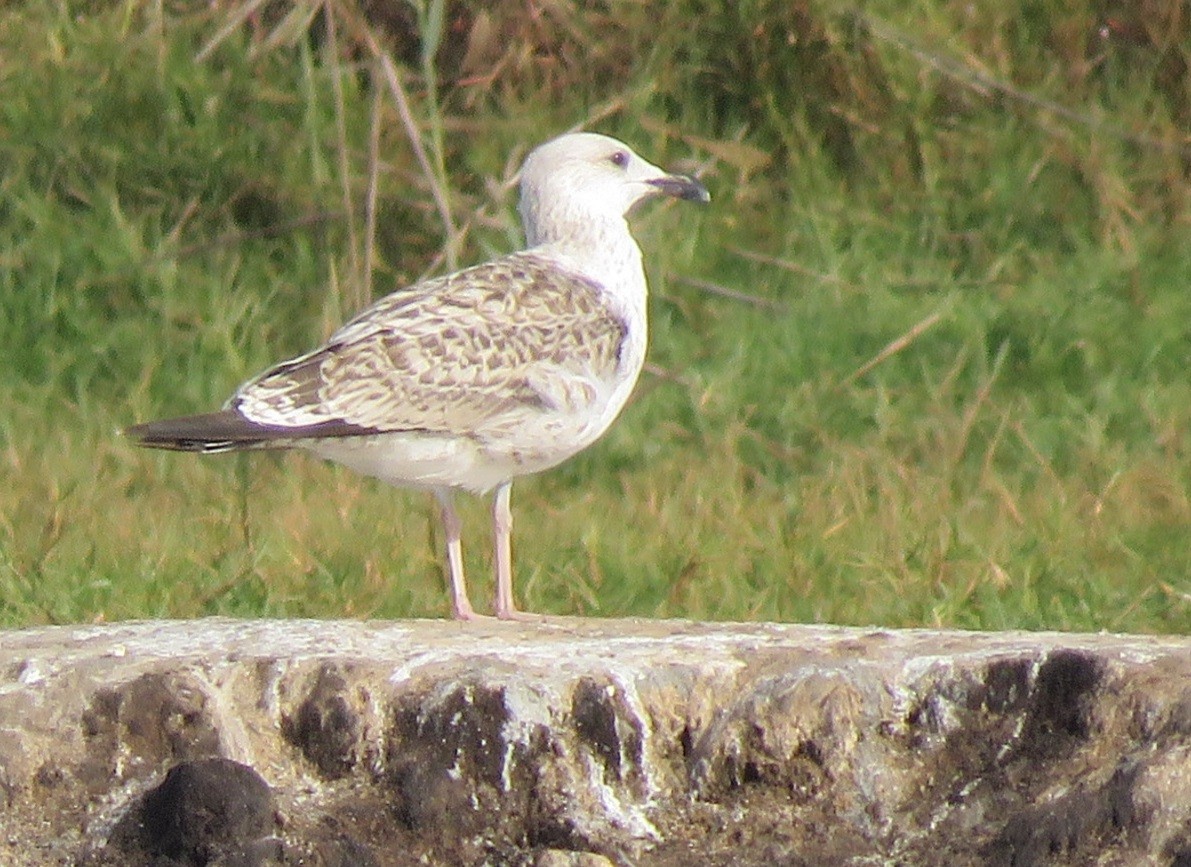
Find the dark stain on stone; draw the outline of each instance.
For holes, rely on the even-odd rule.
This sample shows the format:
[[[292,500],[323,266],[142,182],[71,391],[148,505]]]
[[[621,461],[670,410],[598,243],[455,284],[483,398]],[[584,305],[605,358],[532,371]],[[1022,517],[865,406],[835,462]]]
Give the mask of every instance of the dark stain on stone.
[[[1029,693],[1030,661],[1022,659],[995,661],[989,665],[984,678],[985,689],[982,704],[983,708],[992,713],[999,714],[1017,712],[1025,708]]]
[[[815,767],[822,769],[826,769],[826,756],[824,750],[816,740],[812,739],[808,739],[801,742],[798,749],[794,755],[807,758]]]
[[[473,813],[468,783],[434,761],[422,750],[413,750],[408,754],[392,762],[388,771],[388,780],[395,794],[394,811],[397,818],[407,829],[416,831],[445,826],[469,831],[473,830],[469,818]]]
[[[394,867],[408,864],[435,863],[421,857],[425,850],[419,851],[419,842],[396,822],[391,805],[391,793],[373,785],[353,783],[350,788],[342,790],[343,797],[335,799],[332,809],[318,815],[295,813],[284,822],[283,835],[288,845],[286,867]]]
[[[1161,730],[1161,734],[1166,737],[1182,738],[1191,735],[1191,693],[1187,693],[1170,708],[1166,721]]]
[[[166,674],[149,673],[116,689],[99,692],[82,716],[81,725],[86,741],[87,758],[75,768],[75,777],[88,789],[106,790],[113,777],[122,778],[149,776],[167,764],[215,755],[221,750],[219,734],[209,712],[207,695],[199,685],[183,674]]]
[[[526,841],[528,846],[536,848],[557,849],[572,851],[581,851],[592,844],[576,831],[573,821],[553,814],[532,815],[527,823]]]
[[[436,765],[446,768],[457,768],[461,777],[479,780],[491,786],[500,786],[505,759],[504,727],[510,721],[503,688],[491,688],[468,684],[457,687],[443,700],[428,708],[422,704],[398,710],[394,737],[400,742],[414,744],[433,753]]]
[[[826,768],[827,759],[824,747],[813,738],[803,738],[790,745],[790,752],[776,752],[767,742],[767,734],[760,724],[751,722],[738,733],[738,748],[723,751],[716,763],[704,796],[711,800],[736,800],[749,790],[770,790],[793,802],[805,803],[813,800],[831,786]]]
[[[617,730],[616,710],[612,702],[610,686],[603,685],[589,678],[583,678],[575,687],[572,697],[571,712],[578,735],[593,750],[604,766],[604,780],[610,783],[621,777],[621,740]]]
[[[483,838],[499,847],[514,847],[525,842],[525,821],[534,784],[519,746],[507,744],[504,730],[509,720],[504,689],[461,683],[445,696],[429,701],[424,694],[396,706],[387,750],[385,783],[392,794],[391,809],[404,827],[420,834],[432,833],[437,840],[454,841],[441,856],[453,862],[468,863],[484,857],[496,857],[477,850],[470,842]]]
[[[96,693],[89,708],[84,712],[81,718],[81,726],[84,737],[93,738],[112,733],[119,718],[119,713],[123,700],[123,692],[116,690],[103,690]]]
[[[1027,758],[1052,759],[1065,755],[1089,737],[1092,700],[1103,675],[1101,664],[1089,653],[1071,650],[1061,650],[1051,654],[1039,669],[1030,698],[1021,740],[1021,751]]]
[[[606,783],[624,782],[632,774],[640,775],[644,760],[644,739],[639,722],[622,693],[614,684],[585,677],[579,680],[574,689],[570,709],[576,732],[583,743],[587,744],[602,764]]]
[[[1102,852],[1115,843],[1141,818],[1134,802],[1134,791],[1141,766],[1132,764],[1118,768],[1107,783],[1096,789],[1078,789],[1043,805],[1030,805],[1011,815],[983,853],[988,867],[1032,867],[1054,863],[1056,856],[1065,856],[1070,860],[1085,852],[1089,855]]]
[[[321,842],[315,849],[320,867],[379,867],[379,863],[371,848],[348,836],[341,836],[337,839]]]
[[[37,785],[45,789],[55,789],[67,782],[67,775],[61,767],[47,762],[40,767],[36,773],[34,778]]]
[[[280,855],[280,844],[272,835],[275,824],[275,810],[272,792],[266,782],[250,767],[221,757],[181,763],[172,768],[160,785],[146,793],[131,815],[135,820],[113,835],[112,848],[122,851],[131,863],[139,854],[158,859],[155,864],[168,863],[197,867],[215,863],[248,867],[262,864]]]
[[[740,771],[739,776],[740,783],[743,785],[754,785],[763,782],[764,776],[757,762],[753,761],[746,761]]]
[[[282,722],[282,732],[285,738],[299,749],[305,757],[315,765],[323,776],[329,779],[336,779],[347,775],[356,764],[361,725],[358,715],[348,700],[349,688],[342,674],[330,667],[324,667],[319,673],[313,688],[292,716],[285,717]]]

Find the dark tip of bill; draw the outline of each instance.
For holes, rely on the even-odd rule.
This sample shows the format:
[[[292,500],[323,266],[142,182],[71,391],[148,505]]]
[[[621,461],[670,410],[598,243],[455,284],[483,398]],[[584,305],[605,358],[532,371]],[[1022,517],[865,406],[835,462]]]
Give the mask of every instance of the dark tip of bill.
[[[710,201],[710,193],[699,181],[690,176],[674,174],[648,182],[664,194],[687,201],[706,203]]]

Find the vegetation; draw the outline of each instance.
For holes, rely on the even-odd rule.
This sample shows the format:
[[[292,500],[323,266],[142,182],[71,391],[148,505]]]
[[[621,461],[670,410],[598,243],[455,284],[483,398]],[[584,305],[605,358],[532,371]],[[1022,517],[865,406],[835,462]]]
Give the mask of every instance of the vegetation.
[[[623,138],[656,163],[700,170],[714,197],[709,209],[652,207],[635,220],[651,276],[651,367],[621,420],[601,443],[560,469],[514,486],[517,589],[527,608],[554,613],[965,627],[1183,632],[1191,628],[1191,26],[1181,0],[1140,0],[1105,15],[1098,0],[973,4],[935,0],[853,6],[808,0],[497,4],[316,2],[153,5],[142,0],[19,0],[0,9],[0,387],[0,626],[194,615],[365,617],[441,616],[447,611],[435,518],[424,495],[394,490],[298,454],[204,458],[137,451],[116,433],[132,421],[216,408],[239,382],[271,363],[311,347],[369,297],[519,245],[513,175],[528,146],[578,123]],[[477,601],[489,588],[485,504],[466,505],[465,553]]]

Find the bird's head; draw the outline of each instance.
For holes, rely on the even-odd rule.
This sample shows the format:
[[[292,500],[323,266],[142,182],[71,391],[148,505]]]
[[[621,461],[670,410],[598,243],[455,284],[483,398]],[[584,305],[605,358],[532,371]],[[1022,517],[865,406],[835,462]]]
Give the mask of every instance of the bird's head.
[[[710,195],[704,186],[692,177],[666,172],[642,158],[626,145],[610,137],[592,133],[573,133],[558,137],[534,149],[523,164],[521,176],[521,211],[531,245],[552,239],[551,223],[570,224],[587,220],[622,219],[634,205],[649,198],[664,196],[699,202],[709,202]]]

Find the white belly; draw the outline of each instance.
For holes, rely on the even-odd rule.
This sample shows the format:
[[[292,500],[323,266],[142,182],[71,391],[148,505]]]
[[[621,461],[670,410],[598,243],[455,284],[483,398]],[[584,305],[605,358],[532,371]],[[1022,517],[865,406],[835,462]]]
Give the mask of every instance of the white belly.
[[[597,392],[556,411],[533,408],[504,415],[479,430],[447,433],[401,432],[307,440],[295,444],[319,456],[397,486],[419,488],[458,488],[482,494],[502,482],[552,468],[597,441],[619,414],[631,392],[641,365],[636,363],[613,383],[587,384]]]

